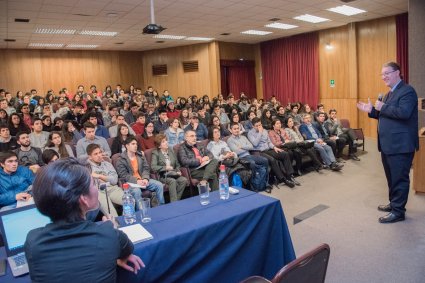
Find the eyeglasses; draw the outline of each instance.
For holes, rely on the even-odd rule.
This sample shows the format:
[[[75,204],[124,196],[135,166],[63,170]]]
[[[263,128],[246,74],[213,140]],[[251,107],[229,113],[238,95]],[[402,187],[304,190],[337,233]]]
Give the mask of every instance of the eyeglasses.
[[[394,71],[385,72],[380,74],[381,77],[387,77],[392,73],[396,72],[398,70],[392,70]]]

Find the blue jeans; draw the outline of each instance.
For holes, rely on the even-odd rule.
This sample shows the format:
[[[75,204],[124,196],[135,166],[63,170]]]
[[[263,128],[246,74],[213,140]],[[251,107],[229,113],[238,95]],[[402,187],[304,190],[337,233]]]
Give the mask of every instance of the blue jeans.
[[[165,203],[164,197],[163,194],[163,189],[164,185],[160,182],[156,180],[150,178],[148,186],[145,188],[148,190],[156,193],[156,196],[158,200],[161,205]]]
[[[322,145],[315,143],[314,146],[314,148],[318,150],[322,160],[328,166],[332,163],[336,161],[331,147],[326,144]]]

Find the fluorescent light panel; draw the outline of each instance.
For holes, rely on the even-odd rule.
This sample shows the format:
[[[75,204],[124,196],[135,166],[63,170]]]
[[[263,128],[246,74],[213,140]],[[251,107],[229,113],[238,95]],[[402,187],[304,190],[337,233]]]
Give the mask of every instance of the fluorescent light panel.
[[[285,30],[295,28],[296,28],[299,26],[287,24],[275,22],[276,23],[271,23],[264,26],[266,27],[279,29],[283,29]]]
[[[341,14],[348,16],[350,16],[366,12],[365,10],[360,9],[352,7],[345,5],[341,5],[343,6],[338,6],[333,8],[327,9],[329,11]]]
[[[93,45],[77,44],[69,44],[65,47],[70,48],[96,48],[100,45]]]
[[[249,30],[241,32],[242,34],[255,35],[267,35],[273,33],[271,32],[266,31],[254,30]]]
[[[37,28],[34,33],[45,34],[66,34],[71,35],[76,33],[76,30],[68,29],[60,29],[42,28]]]
[[[64,46],[64,44],[58,43],[31,43],[27,46],[32,47],[43,47],[60,48]]]
[[[152,36],[154,37],[152,38],[163,39],[169,39],[180,40],[186,38],[186,36],[172,35],[159,34],[159,35]]]
[[[101,36],[110,36],[110,37],[114,36],[118,34],[118,32],[112,32],[102,31],[98,31],[82,30],[83,31],[79,32],[80,35],[84,35]]]
[[[200,41],[209,41],[214,40],[214,38],[200,37],[189,37],[185,38],[185,40]]]
[[[305,15],[298,16],[293,18],[295,19],[308,22],[314,23],[318,23],[327,21],[331,21],[328,19],[311,15],[307,14],[303,14]]]

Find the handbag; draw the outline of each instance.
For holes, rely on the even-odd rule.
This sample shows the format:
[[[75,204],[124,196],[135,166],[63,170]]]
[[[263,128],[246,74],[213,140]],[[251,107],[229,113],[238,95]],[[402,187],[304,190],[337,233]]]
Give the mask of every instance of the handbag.
[[[313,147],[315,142],[316,141],[310,140],[305,140],[307,141],[298,142],[297,145],[301,148],[308,149]]]
[[[284,149],[288,149],[289,150],[297,148],[298,146],[296,142],[286,142],[288,143],[284,143],[283,146]]]

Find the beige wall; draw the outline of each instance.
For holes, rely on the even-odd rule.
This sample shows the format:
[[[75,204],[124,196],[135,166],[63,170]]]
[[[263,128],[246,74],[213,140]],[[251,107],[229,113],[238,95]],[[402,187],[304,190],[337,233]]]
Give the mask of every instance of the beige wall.
[[[381,19],[357,23],[333,29],[319,31],[320,102],[325,104],[326,109],[336,108],[340,118],[348,118],[353,127],[362,127],[365,135],[371,137],[376,137],[376,121],[368,118],[365,113],[360,113],[356,108],[356,101],[361,100],[365,101],[369,96],[374,102],[379,93],[387,90],[379,75],[382,64],[391,60],[396,60],[396,41],[395,20],[394,16]],[[324,49],[327,42],[333,46],[332,50]],[[335,87],[330,87],[330,79],[335,79]]]
[[[123,87],[127,87],[131,84],[142,86],[143,81],[142,72],[142,58],[140,52],[123,52],[89,51],[49,50],[0,50],[0,87],[6,89],[14,94],[19,90],[26,92],[33,88],[37,89],[40,94],[45,94],[47,90],[52,89],[56,91],[64,87],[68,88],[72,92],[76,90],[78,85],[82,84],[88,89],[91,84],[95,84],[99,90],[103,90],[106,85],[121,83]]]
[[[206,94],[211,97],[217,95],[219,88],[219,66],[217,66],[219,60],[218,53],[218,45],[215,41],[211,43],[199,44],[181,47],[154,50],[142,52],[143,64],[142,68],[143,70],[144,86],[151,85],[161,93],[164,89],[168,89],[174,97],[180,96],[187,97],[191,95],[196,95],[201,96]],[[197,60],[199,65],[199,72],[183,73],[182,61]],[[167,64],[168,75],[164,76],[152,76],[152,66],[157,64]]]

